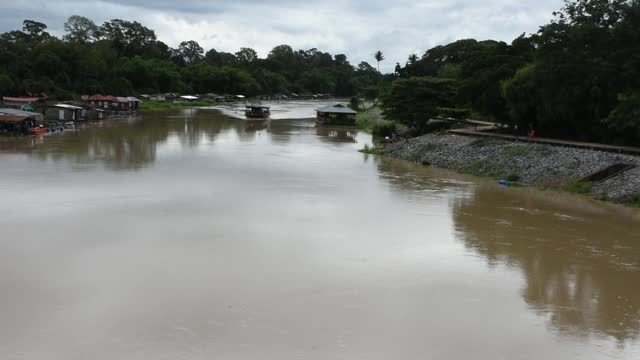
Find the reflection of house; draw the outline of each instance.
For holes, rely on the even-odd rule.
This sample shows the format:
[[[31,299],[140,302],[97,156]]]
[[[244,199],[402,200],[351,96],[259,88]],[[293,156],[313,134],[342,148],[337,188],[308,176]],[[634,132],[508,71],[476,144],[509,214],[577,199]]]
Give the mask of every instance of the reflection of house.
[[[344,105],[339,104],[322,107],[317,110],[317,123],[325,125],[347,125],[352,126],[356,124],[356,118],[357,112],[351,109]]]
[[[35,127],[38,122],[34,117],[30,116],[18,115],[14,115],[0,114],[0,134],[4,134],[11,133],[15,134],[18,133],[27,133],[28,129]]]
[[[57,104],[47,109],[46,114],[46,120],[69,121],[77,121],[85,119],[87,114],[87,110],[82,107],[77,106],[69,104]]]

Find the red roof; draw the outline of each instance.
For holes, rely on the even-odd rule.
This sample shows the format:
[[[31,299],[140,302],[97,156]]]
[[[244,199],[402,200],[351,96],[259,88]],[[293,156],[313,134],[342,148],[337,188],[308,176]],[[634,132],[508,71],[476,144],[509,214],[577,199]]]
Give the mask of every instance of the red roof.
[[[20,122],[28,119],[29,118],[25,116],[7,115],[0,115],[0,122],[12,122],[12,123],[16,122]]]
[[[18,102],[31,103],[40,101],[43,98],[33,97],[6,97],[6,96],[2,98],[5,101],[14,102]]]
[[[110,95],[93,95],[86,100],[91,101],[108,101],[117,102],[118,100],[119,99],[115,97]]]

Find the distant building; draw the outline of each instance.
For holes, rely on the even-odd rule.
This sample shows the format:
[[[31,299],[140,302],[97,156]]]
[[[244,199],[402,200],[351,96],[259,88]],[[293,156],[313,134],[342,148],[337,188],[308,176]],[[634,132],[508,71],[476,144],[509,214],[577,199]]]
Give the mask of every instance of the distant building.
[[[85,119],[87,111],[82,107],[66,104],[57,104],[48,108],[45,114],[47,120],[64,121],[79,121]]]
[[[336,104],[323,107],[317,109],[317,123],[324,125],[343,125],[352,126],[356,124],[356,118],[357,112],[353,110],[342,104]]]
[[[2,97],[2,101],[4,105],[8,107],[12,107],[22,109],[28,111],[33,111],[40,105],[44,104],[45,100],[48,98],[43,94],[39,96],[17,97],[10,97],[6,96]]]
[[[199,100],[200,98],[196,96],[190,95],[182,95],[184,96],[179,96],[179,98],[175,100],[178,101],[182,101],[191,102]]]
[[[101,95],[97,94],[99,95],[94,95],[87,98],[86,102],[90,104],[94,107],[106,110],[116,110],[120,108],[120,103],[117,97],[109,95]]]
[[[36,127],[39,122],[36,118],[32,116],[16,115],[4,114],[0,114],[0,134],[25,134],[32,128]]]
[[[0,115],[10,115],[28,117],[35,119],[38,123],[40,123],[44,121],[44,115],[40,113],[20,110],[11,108],[0,108]]]

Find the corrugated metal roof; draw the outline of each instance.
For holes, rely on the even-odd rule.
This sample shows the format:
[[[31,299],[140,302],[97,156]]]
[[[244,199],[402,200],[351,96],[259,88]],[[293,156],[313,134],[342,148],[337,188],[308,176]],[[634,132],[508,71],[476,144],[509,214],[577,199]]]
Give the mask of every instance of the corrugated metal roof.
[[[0,108],[0,115],[2,114],[20,116],[32,117],[35,116],[42,116],[42,114],[38,113],[19,110],[15,109],[5,108]]]
[[[199,99],[198,97],[189,95],[184,95],[182,96],[179,97],[186,100],[195,100]]]
[[[134,97],[128,97],[129,101],[134,102],[140,102],[142,101]]]
[[[319,108],[316,110],[317,112],[328,113],[352,114],[357,114],[357,112],[353,110],[342,104],[336,104],[334,105],[330,105]]]
[[[57,104],[53,106],[57,108],[63,108],[73,110],[81,110],[84,108],[76,106],[67,104]]]

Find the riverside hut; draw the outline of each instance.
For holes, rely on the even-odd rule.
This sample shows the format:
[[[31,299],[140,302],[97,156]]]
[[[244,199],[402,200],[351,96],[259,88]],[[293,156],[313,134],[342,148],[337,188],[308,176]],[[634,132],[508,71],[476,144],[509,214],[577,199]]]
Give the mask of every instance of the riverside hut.
[[[353,110],[342,104],[337,104],[333,105],[330,105],[323,107],[317,109],[317,116],[316,123],[323,125],[341,125],[352,126],[356,124],[356,118],[357,112]]]
[[[44,115],[40,113],[20,110],[11,108],[0,108],[0,115],[10,115],[27,117],[35,119],[39,123],[44,121]]]
[[[46,120],[65,121],[76,121],[83,120],[86,116],[86,110],[82,107],[77,106],[69,104],[60,103],[53,106],[47,109],[46,114]]]
[[[35,127],[38,122],[33,116],[16,115],[0,114],[0,134],[26,134],[29,130],[31,128]]]
[[[43,94],[39,96],[17,97],[10,97],[6,96],[2,97],[2,101],[5,106],[17,108],[28,111],[32,111],[44,103],[47,98],[46,95]]]
[[[119,102],[118,98],[110,95],[101,95],[97,94],[99,95],[95,95],[88,97],[86,101],[94,107],[108,110],[111,109],[115,109],[115,110],[119,109],[120,102]]]

